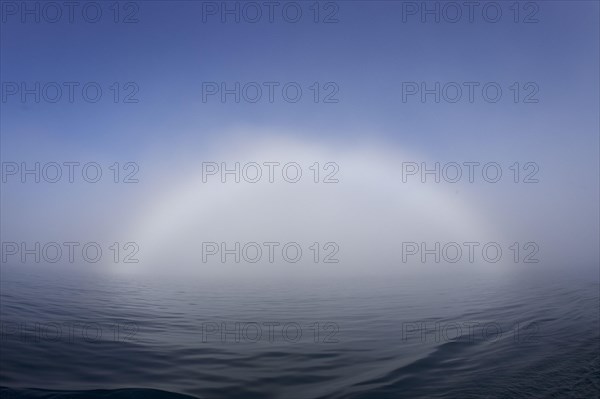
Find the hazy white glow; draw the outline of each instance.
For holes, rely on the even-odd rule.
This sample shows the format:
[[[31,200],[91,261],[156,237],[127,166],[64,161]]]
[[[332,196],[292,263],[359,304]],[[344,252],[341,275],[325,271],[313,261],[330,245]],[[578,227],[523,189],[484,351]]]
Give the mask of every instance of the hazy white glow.
[[[341,148],[325,142],[316,143],[285,136],[264,135],[260,140],[236,140],[235,148],[230,144],[208,154],[202,154],[203,159],[178,167],[184,172],[178,182],[162,188],[162,195],[155,197],[141,211],[141,217],[130,236],[135,237],[140,245],[141,263],[127,268],[197,271],[210,274],[230,273],[251,274],[263,272],[314,273],[321,271],[344,271],[421,268],[425,266],[418,262],[402,263],[401,242],[455,242],[493,240],[498,238],[486,225],[486,221],[473,205],[458,199],[453,192],[438,185],[415,183],[402,184],[400,173],[402,160],[423,158],[392,149],[370,144],[366,146],[358,144]],[[298,242],[304,251],[301,261],[294,264],[283,262],[278,254],[274,263],[268,263],[266,252],[258,263],[234,262],[232,255],[224,265],[218,255],[210,257],[205,264],[202,260],[202,242],[227,242],[232,248],[235,242]],[[258,183],[234,182],[232,175],[224,185],[218,175],[209,177],[206,183],[202,182],[202,161],[226,162],[231,168],[235,162],[281,162],[296,162],[302,166],[303,178],[297,183],[289,183],[281,178],[281,168],[276,169],[275,183],[269,183],[266,174]],[[333,241],[339,245],[339,263],[313,263],[313,253],[307,249],[314,242],[324,243]],[[336,162],[339,166],[339,184],[314,183],[312,171],[307,168],[315,163]]]

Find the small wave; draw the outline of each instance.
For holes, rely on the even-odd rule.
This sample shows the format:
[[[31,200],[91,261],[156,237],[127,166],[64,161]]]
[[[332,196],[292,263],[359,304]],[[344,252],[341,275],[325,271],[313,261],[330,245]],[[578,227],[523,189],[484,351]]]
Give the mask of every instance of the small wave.
[[[91,390],[69,391],[62,391],[38,389],[12,389],[4,387],[0,387],[0,398],[3,399],[198,399],[197,397],[153,389],[130,388],[109,390]]]

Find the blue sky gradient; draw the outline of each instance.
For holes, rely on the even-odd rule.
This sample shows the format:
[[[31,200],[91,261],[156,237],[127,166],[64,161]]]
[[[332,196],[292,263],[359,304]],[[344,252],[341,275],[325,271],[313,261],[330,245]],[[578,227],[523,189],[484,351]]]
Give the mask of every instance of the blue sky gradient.
[[[75,102],[35,103],[30,95],[23,103],[17,93],[1,100],[1,161],[93,160],[106,163],[133,161],[139,163],[142,182],[135,187],[96,187],[2,184],[2,236],[8,238],[14,232],[33,237],[39,232],[41,214],[48,225],[67,218],[74,225],[86,219],[82,230],[106,229],[128,218],[128,208],[110,211],[121,203],[136,208],[169,188],[162,183],[182,176],[188,165],[221,156],[215,148],[233,148],[241,142],[257,143],[260,132],[340,149],[372,145],[420,156],[405,160],[438,162],[495,161],[504,165],[532,161],[540,165],[541,182],[530,186],[503,184],[464,184],[446,189],[474,203],[493,219],[506,224],[503,229],[509,235],[528,231],[555,246],[562,241],[572,244],[564,256],[588,264],[597,261],[598,224],[599,78],[599,3],[594,1],[538,1],[535,24],[521,21],[532,9],[521,1],[519,23],[513,22],[512,2],[500,2],[503,14],[499,23],[489,23],[477,11],[471,24],[464,15],[459,23],[420,21],[419,15],[408,15],[403,22],[403,7],[422,2],[368,1],[337,1],[336,23],[314,23],[310,2],[300,2],[304,16],[299,23],[288,23],[276,12],[274,22],[247,23],[221,22],[220,15],[202,15],[207,2],[181,1],[141,1],[135,23],[113,23],[109,2],[101,2],[104,14],[99,23],[88,23],[76,15],[75,23],[21,22],[19,15],[3,13],[0,34],[2,95],[6,95],[6,82],[82,82],[97,82],[104,90],[99,103],[83,102],[77,89]],[[504,89],[502,99],[496,103],[485,102],[476,88],[475,102],[420,101],[417,95],[403,103],[402,82],[433,83],[496,82]],[[303,89],[303,98],[297,103],[284,102],[278,89],[273,104],[264,97],[257,103],[221,101],[218,94],[203,102],[204,82],[246,83],[251,82],[297,82]],[[314,102],[309,88],[315,81],[326,94],[325,84],[333,82],[339,89],[336,103]],[[518,81],[524,96],[524,84],[535,83],[538,103],[514,103],[510,86]],[[118,81],[123,96],[125,83],[135,83],[137,103],[114,103],[109,86]],[[81,218],[90,211],[113,214],[103,220]],[[333,9],[322,1],[320,18]],[[61,205],[70,216],[50,210]]]

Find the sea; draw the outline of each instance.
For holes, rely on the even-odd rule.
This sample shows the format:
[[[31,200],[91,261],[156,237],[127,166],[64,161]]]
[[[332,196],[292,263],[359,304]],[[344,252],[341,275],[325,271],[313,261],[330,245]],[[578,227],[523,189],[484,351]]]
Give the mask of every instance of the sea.
[[[474,273],[434,275],[337,277],[294,279],[221,280],[112,274],[86,271],[77,272],[3,265],[0,271],[0,399],[35,398],[283,398],[463,398],[597,398],[600,391],[599,283],[597,274],[553,271],[525,270],[503,276]]]

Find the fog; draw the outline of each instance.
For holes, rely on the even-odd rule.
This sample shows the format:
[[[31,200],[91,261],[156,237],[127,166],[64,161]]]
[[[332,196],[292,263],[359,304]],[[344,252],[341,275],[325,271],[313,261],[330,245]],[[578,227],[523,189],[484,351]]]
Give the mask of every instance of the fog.
[[[464,160],[442,160],[436,176],[434,159],[424,153],[377,140],[344,142],[333,139],[307,139],[298,131],[281,132],[258,129],[252,132],[231,130],[209,143],[179,142],[167,149],[150,145],[135,161],[140,170],[132,176],[140,182],[130,184],[114,184],[112,173],[97,183],[60,181],[56,183],[22,184],[16,176],[6,175],[11,190],[2,194],[3,265],[23,267],[37,264],[52,268],[66,265],[114,273],[216,276],[235,278],[286,276],[419,274],[457,272],[506,274],[534,268],[589,268],[598,263],[595,199],[569,195],[568,175],[553,174],[553,184],[548,184],[549,163],[542,171],[523,170],[539,181],[534,184],[516,184],[510,167],[514,162],[494,160],[504,174],[494,183],[495,170],[482,175],[484,160],[470,171]],[[99,158],[91,154],[75,157],[63,148],[52,152],[63,160]],[[35,190],[46,198],[42,203],[29,196]],[[46,263],[47,258],[57,259],[56,245],[63,247],[59,260]],[[105,174],[115,159],[100,163]],[[68,242],[76,242],[70,260]],[[461,167],[462,178],[457,178],[455,163]],[[22,241],[31,254],[23,255]],[[99,246],[103,256],[94,257]],[[85,243],[98,243],[90,249]],[[85,246],[88,256],[80,255]],[[57,205],[66,212],[56,212]]]

